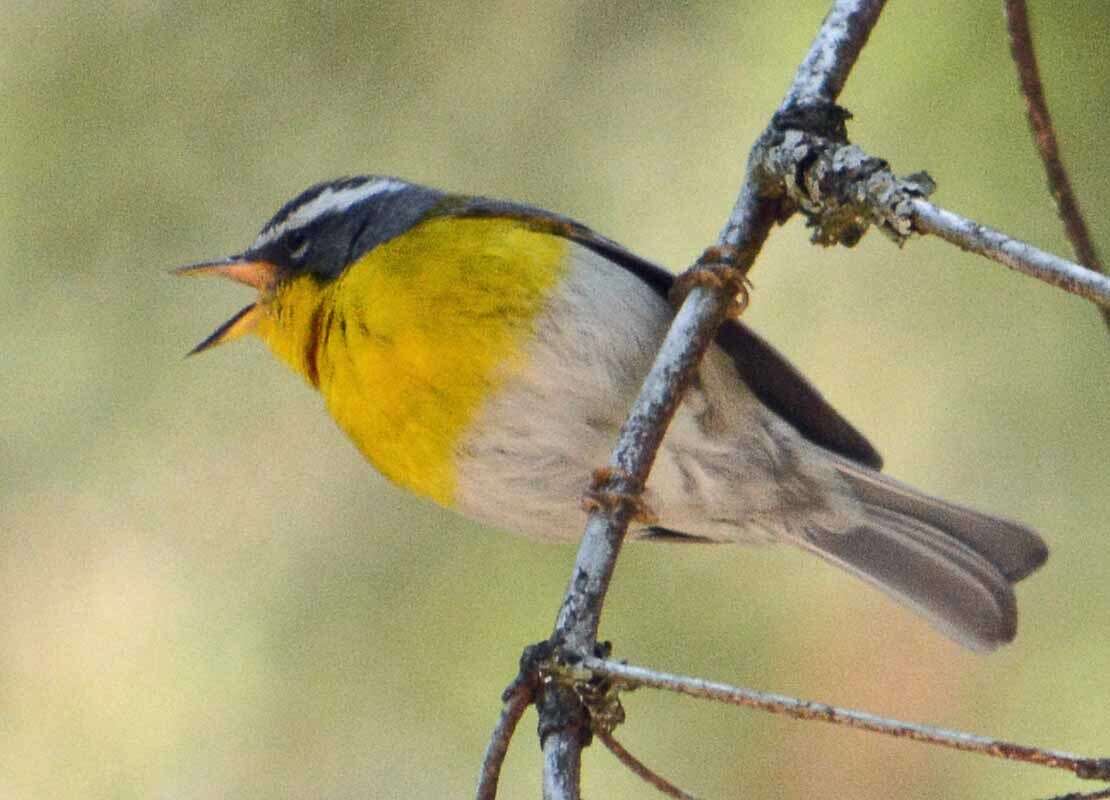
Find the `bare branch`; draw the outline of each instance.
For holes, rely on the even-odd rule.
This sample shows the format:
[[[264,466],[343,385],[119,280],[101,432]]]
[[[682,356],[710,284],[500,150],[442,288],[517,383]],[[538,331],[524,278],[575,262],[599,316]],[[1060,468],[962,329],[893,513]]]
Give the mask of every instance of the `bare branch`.
[[[743,707],[749,707],[804,720],[817,720],[1003,759],[1013,760],[1066,770],[1083,779],[1110,781],[1110,758],[1089,758],[1058,751],[1027,746],[958,731],[888,719],[863,712],[800,699],[784,695],[737,687],[712,681],[660,672],[591,656],[583,660],[579,666],[593,673],[634,686],[645,686]]]
[[[501,768],[508,751],[509,745],[518,723],[527,708],[534,701],[535,691],[531,682],[522,677],[518,677],[507,687],[502,696],[503,706],[498,722],[492,734],[484,755],[475,800],[492,800],[496,797]]]
[[[628,524],[639,508],[638,501],[665,430],[702,356],[730,308],[742,277],[753,263],[780,211],[776,199],[760,196],[757,173],[750,166],[736,206],[719,240],[724,252],[708,253],[696,272],[704,271],[706,263],[728,262],[726,267],[739,271],[714,284],[693,279],[686,282],[692,285],[622,430],[604,481],[598,481],[597,491],[615,501],[591,512],[552,638],[558,644],[581,653],[593,652],[603,603]],[[883,6],[881,0],[836,0],[783,102],[783,108],[806,101],[831,103],[836,99]],[[544,755],[544,792],[549,800],[576,800],[581,750],[588,739],[581,704],[566,688],[549,685],[541,688],[540,725]],[[567,713],[568,704],[578,712]]]
[[[799,105],[830,104],[835,102],[843,89],[844,85],[885,5],[886,0],[857,0],[853,2],[836,2],[824,20],[781,105],[780,110]]]
[[[559,614],[553,638],[568,650],[587,653],[593,651],[603,601],[627,527],[639,506],[631,499],[639,497],[663,434],[684,390],[731,302],[731,290],[694,287],[676,316],[641,392],[622,430],[603,485],[598,490],[615,501],[591,512],[572,574],[572,579]],[[544,707],[541,703],[541,730],[545,760],[545,792],[554,778],[546,774],[557,765],[577,770],[583,731],[588,732],[588,719],[569,715],[559,724],[546,725]],[[574,693],[556,683],[548,683],[540,690],[543,701],[557,693],[562,699],[560,706],[568,702],[581,708]],[[574,798],[579,795],[564,784],[561,792],[548,794],[552,798]],[[570,735],[576,729],[580,736]]]
[[[927,175],[897,178],[884,162],[848,143],[844,124],[847,114],[834,103],[885,3],[880,0],[838,0],[830,11],[771,124],[751,149],[743,189],[715,247],[675,284],[690,288],[620,436],[607,468],[595,475],[592,510],[550,643],[565,653],[593,654],[602,607],[628,524],[642,511],[639,500],[659,445],[683,393],[773,225],[800,211],[815,228],[815,242],[854,244],[872,224],[901,243],[915,233],[930,233],[1110,308],[1110,279],[932,205],[926,199],[934,187]],[[774,696],[749,694],[743,704],[771,707],[797,717],[824,719],[963,749],[1068,768],[1086,777],[1110,775],[1110,764],[955,732],[884,720],[866,714]],[[591,735],[589,715],[571,686],[552,680],[539,686],[540,729],[545,759],[545,797],[567,800],[579,797],[580,751]],[[699,682],[705,697],[721,685]]]
[[[779,108],[779,115],[800,107],[826,107],[836,102],[844,84],[884,7],[886,0],[855,0],[848,2],[841,1],[835,3],[823,22]],[[774,196],[762,191],[767,179],[762,170],[763,152],[775,134],[773,121],[749,153],[747,174],[736,203],[719,238],[720,245],[737,247],[742,239],[751,238],[761,241],[766,237],[766,230],[758,237],[745,236],[744,232],[756,232],[788,217],[774,200]]]
[[[579,710],[577,698],[569,687],[564,687],[560,694],[545,693],[538,708],[541,718],[541,730],[543,758],[543,800],[577,800],[580,796],[581,749],[588,740],[588,722],[583,721],[581,725],[559,727],[544,737],[543,730],[545,716],[557,720],[564,714],[563,708],[570,708],[573,715]]]
[[[591,512],[552,638],[558,645],[587,655],[593,651],[605,596],[628,525],[638,510],[638,500],[666,429],[698,364],[731,306],[735,295],[779,214],[776,200],[759,196],[757,171],[750,166],[735,209],[719,240],[725,252],[707,252],[686,285],[691,285],[621,432],[603,483],[600,479],[596,490],[616,501]],[[805,101],[835,101],[885,3],[878,0],[837,0],[823,23],[784,100],[784,108]],[[549,685],[541,689],[541,731],[544,753],[544,790],[547,800],[575,800],[578,796],[578,768],[589,730],[582,727],[585,709],[567,688]],[[737,270],[716,283],[696,279],[708,263]],[[574,714],[563,710],[568,702],[578,709]]]
[[[1039,279],[1071,293],[1092,301],[1102,306],[1105,314],[1110,307],[1110,277],[1040,250],[1032,245],[1012,238],[998,231],[937,207],[921,198],[912,202],[915,226],[920,232],[934,234],[966,250],[983,255],[1022,273]]]
[[[1106,274],[1106,270],[1099,257],[1062,158],[1039,72],[1025,0],[1005,0],[1004,4],[1011,51],[1018,75],[1021,91],[1026,103],[1028,119],[1036,146],[1045,169],[1050,193],[1054,199],[1068,239],[1079,262],[1093,270]],[[1104,321],[1110,327],[1110,306],[1104,305],[1102,311]]]
[[[596,736],[621,762],[633,772],[664,795],[681,800],[696,800],[695,796],[686,792],[653,771],[621,745],[608,731],[597,731]]]

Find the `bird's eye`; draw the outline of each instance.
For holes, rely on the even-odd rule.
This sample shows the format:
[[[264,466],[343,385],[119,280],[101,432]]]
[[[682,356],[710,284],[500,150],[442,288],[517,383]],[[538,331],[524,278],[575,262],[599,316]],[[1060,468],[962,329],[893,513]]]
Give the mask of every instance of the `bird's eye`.
[[[285,246],[290,259],[294,260],[298,260],[305,255],[309,247],[310,241],[304,233],[298,232],[292,232],[286,237]]]

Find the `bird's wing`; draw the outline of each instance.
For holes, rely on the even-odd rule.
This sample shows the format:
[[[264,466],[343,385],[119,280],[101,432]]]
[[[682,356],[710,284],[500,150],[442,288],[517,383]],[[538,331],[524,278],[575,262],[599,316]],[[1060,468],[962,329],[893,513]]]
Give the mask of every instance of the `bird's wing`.
[[[882,467],[882,458],[870,442],[830,405],[816,388],[776,350],[747,326],[737,320],[727,320],[719,330],[716,342],[731,358],[743,382],[764,404],[789,423],[810,441],[853,461],[877,469]],[[521,204],[482,198],[456,198],[441,205],[436,212],[461,216],[483,216],[515,218],[544,231],[569,239],[591,249],[634,274],[666,299],[674,282],[674,275],[575,221],[547,211]]]

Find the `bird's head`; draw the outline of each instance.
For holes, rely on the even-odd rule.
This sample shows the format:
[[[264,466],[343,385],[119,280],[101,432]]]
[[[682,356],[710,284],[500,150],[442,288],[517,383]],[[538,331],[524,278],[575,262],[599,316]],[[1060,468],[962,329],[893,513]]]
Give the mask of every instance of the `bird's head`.
[[[191,351],[193,355],[253,331],[274,302],[287,288],[298,285],[319,289],[336,280],[348,266],[378,244],[401,234],[422,218],[444,197],[440,192],[390,177],[360,176],[316,184],[286,203],[264,226],[252,244],[240,254],[217,260],[190,264],[173,270],[178,275],[217,275],[257,289],[259,297],[228,320]]]

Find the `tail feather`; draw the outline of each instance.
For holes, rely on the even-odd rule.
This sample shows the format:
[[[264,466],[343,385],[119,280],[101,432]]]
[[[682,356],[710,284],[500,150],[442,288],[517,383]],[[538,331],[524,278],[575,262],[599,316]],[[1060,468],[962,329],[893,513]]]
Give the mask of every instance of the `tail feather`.
[[[840,473],[848,481],[855,493],[866,505],[896,512],[923,522],[962,542],[985,558],[1011,582],[1017,582],[1039,568],[1047,558],[1048,550],[1040,536],[1024,525],[992,516],[925,495],[911,487],[875,471],[839,458],[836,464]]]
[[[865,521],[847,532],[809,529],[803,546],[876,586],[927,617],[938,628],[961,643],[975,650],[991,650],[1015,638],[1018,613],[1012,585],[1044,563],[1048,551],[1040,537],[1029,528],[929,497],[872,470],[846,462],[838,467],[864,507]]]

